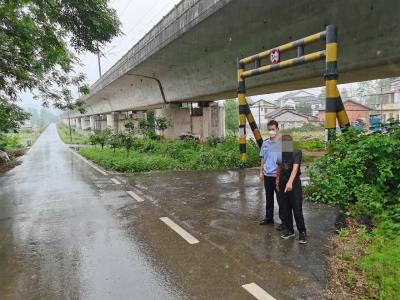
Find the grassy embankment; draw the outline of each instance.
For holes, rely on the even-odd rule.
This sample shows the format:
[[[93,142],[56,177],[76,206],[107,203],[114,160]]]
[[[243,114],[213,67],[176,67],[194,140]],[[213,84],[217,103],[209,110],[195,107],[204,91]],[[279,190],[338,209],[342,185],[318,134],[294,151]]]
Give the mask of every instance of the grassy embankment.
[[[32,145],[37,139],[41,135],[42,130],[29,130],[23,129],[16,133],[6,133],[0,135],[0,149],[8,153],[11,158],[25,154],[26,149]]]
[[[97,163],[106,169],[121,172],[138,172],[156,170],[194,170],[223,169],[238,168],[244,164],[239,160],[238,149],[238,141],[233,138],[229,138],[222,141],[210,140],[204,144],[194,140],[171,140],[161,141],[146,139],[136,139],[131,150],[129,152],[125,149],[121,148],[114,150],[108,147],[100,148],[98,145],[96,148],[90,147],[81,148],[79,152],[87,158]],[[249,167],[253,167],[259,165],[259,151],[257,146],[249,142],[247,149],[248,155],[248,159],[244,166]]]
[[[88,138],[85,136],[79,133],[75,128],[71,128],[71,135],[70,137],[69,127],[61,123],[57,123],[57,130],[60,137],[64,143],[69,144],[88,144]],[[71,136],[72,136],[72,140],[71,141]]]
[[[310,169],[310,184],[306,189],[306,195],[309,200],[327,203],[340,206],[347,218],[347,226],[341,229],[338,236],[332,239],[332,256],[329,260],[330,266],[330,280],[328,297],[334,299],[400,299],[400,157],[400,128],[395,123],[389,132],[366,135],[351,131],[340,136],[337,142],[332,145],[332,151],[324,157],[318,160]]]
[[[148,138],[142,139],[130,137],[133,141],[128,152],[124,146],[124,138],[129,137],[128,132],[122,135],[114,134],[110,132],[103,132],[89,138],[85,137],[73,130],[73,139],[72,143],[83,144],[85,143],[98,144],[103,140],[104,147],[87,147],[80,149],[80,153],[89,159],[97,163],[106,169],[121,172],[138,172],[156,170],[191,170],[222,169],[237,168],[242,166],[247,167],[256,167],[259,163],[259,149],[254,143],[249,141],[247,146],[248,156],[248,160],[245,164],[239,160],[238,145],[237,138],[233,137],[229,137],[225,139],[211,138],[204,143],[193,140],[170,140],[160,141]],[[300,138],[295,143],[296,147],[303,150],[306,154],[302,156],[304,162],[314,161],[314,157],[308,156],[306,151],[313,153],[323,150],[325,146],[323,140],[318,140],[316,136],[311,136],[311,140],[305,140],[304,136],[310,138],[310,134],[306,132],[293,134],[295,139]],[[65,142],[70,143],[68,127],[60,125],[58,130],[61,137]],[[115,151],[112,148],[113,142],[117,144]]]

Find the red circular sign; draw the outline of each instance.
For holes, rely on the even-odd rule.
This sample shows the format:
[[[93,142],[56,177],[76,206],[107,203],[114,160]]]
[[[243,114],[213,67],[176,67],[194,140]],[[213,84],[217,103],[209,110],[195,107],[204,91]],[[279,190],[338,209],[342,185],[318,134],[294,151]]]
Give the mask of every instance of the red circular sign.
[[[280,54],[279,49],[273,49],[272,51],[271,49],[271,53],[270,51],[269,57],[271,64],[276,64],[280,62]]]

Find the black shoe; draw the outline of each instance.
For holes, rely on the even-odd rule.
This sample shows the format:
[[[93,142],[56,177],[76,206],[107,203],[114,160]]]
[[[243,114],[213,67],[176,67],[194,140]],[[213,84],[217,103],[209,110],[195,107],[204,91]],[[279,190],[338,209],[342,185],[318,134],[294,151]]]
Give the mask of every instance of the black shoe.
[[[267,225],[274,224],[274,221],[273,220],[265,219],[263,221],[258,224],[263,225]]]
[[[307,242],[307,236],[306,232],[301,232],[303,233],[299,233],[299,244],[306,244]]]
[[[282,239],[288,239],[292,237],[295,237],[295,235],[294,231],[292,231],[286,230],[281,236]]]
[[[283,224],[279,224],[276,226],[276,230],[281,231],[285,230],[284,229],[284,225]]]

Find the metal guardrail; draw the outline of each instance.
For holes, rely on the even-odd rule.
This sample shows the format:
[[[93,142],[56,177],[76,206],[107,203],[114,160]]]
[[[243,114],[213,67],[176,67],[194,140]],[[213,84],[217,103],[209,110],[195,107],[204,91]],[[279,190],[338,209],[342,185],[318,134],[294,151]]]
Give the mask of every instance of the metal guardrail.
[[[337,71],[337,29],[335,25],[327,25],[326,30],[286,44],[237,60],[238,99],[239,103],[239,126],[240,160],[247,160],[246,147],[246,118],[249,123],[251,129],[259,147],[261,147],[263,140],[260,132],[248,104],[245,96],[246,92],[245,79],[251,77],[280,70],[287,68],[325,59],[326,65],[325,75],[324,73],[326,92],[326,109],[325,118],[326,140],[331,140],[335,138],[336,124],[336,118],[341,128],[347,128],[349,125],[349,120],[343,105],[337,85],[338,72]],[[325,49],[311,53],[305,54],[304,47],[309,44],[314,43],[321,40],[325,40]],[[280,54],[294,49],[297,50],[297,57],[288,60],[280,61]],[[269,58],[270,63],[261,67],[261,60]],[[245,70],[246,65],[254,63],[254,68]]]

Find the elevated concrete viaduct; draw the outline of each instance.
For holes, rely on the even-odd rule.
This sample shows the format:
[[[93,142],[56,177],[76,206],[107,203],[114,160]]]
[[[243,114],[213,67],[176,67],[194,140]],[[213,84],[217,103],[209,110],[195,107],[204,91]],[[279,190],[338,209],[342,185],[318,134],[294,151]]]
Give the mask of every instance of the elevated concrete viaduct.
[[[107,114],[114,112],[142,110],[165,107],[170,103],[209,101],[236,97],[236,58],[250,55],[294,40],[324,30],[326,24],[337,24],[339,45],[338,56],[339,84],[400,75],[400,23],[398,19],[400,8],[400,0],[345,0],[331,1],[307,0],[183,0],[169,13],[91,87],[91,93],[84,99],[88,107],[86,115]],[[247,94],[251,95],[314,87],[323,85],[324,61],[297,67],[257,77],[247,82]],[[306,47],[305,53],[314,52],[320,45]],[[293,53],[285,53],[281,59],[295,57]],[[71,112],[71,116],[75,118],[83,116],[76,112]],[[268,62],[262,61],[262,66]]]

